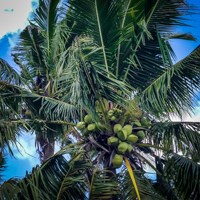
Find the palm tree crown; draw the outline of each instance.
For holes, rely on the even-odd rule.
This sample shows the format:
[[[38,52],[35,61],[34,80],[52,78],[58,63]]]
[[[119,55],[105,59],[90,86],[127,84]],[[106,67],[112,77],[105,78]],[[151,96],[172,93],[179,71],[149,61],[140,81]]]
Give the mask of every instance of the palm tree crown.
[[[40,0],[39,5],[31,22],[20,35],[19,42],[13,52],[14,61],[21,67],[20,77],[2,60],[0,66],[5,72],[1,74],[0,89],[0,97],[4,103],[8,98],[13,99],[24,111],[23,119],[16,109],[15,121],[18,126],[22,124],[29,130],[34,130],[37,136],[37,142],[41,155],[42,166],[36,168],[22,180],[10,180],[1,185],[1,199],[130,199],[196,199],[200,196],[199,183],[199,145],[200,139],[198,123],[180,122],[171,122],[168,117],[171,112],[181,116],[183,112],[188,112],[193,108],[196,92],[200,87],[200,48],[198,47],[190,54],[180,61],[174,64],[175,55],[169,41],[175,39],[195,40],[192,35],[183,33],[173,33],[174,27],[186,25],[182,17],[186,14],[190,14],[190,9],[184,0],[76,0],[62,1]],[[55,138],[62,138],[63,149],[53,157]],[[146,167],[150,168],[156,173],[157,179],[154,183],[145,176]],[[16,138],[7,138],[0,142],[1,147],[7,142]],[[7,74],[12,74],[13,80],[8,80]],[[7,107],[14,110],[11,103],[7,102]],[[5,90],[11,92],[6,97]],[[8,193],[14,191],[12,198]]]

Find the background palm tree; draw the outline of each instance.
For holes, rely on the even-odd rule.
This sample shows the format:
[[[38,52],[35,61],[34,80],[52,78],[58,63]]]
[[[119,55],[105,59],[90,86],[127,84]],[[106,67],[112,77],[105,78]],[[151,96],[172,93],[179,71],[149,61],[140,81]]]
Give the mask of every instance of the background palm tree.
[[[42,103],[46,98],[50,101],[58,99],[56,92],[57,90],[57,80],[60,75],[57,72],[60,58],[59,57],[65,50],[65,45],[67,41],[67,34],[62,30],[67,25],[63,24],[66,20],[63,14],[65,10],[60,11],[60,2],[56,0],[57,1],[40,1],[39,6],[34,15],[33,20],[20,35],[19,42],[13,52],[14,61],[21,67],[21,77],[23,78],[25,87],[29,89],[29,92],[35,95],[24,95],[25,104],[23,110],[25,118],[29,118],[30,120],[34,120],[34,125],[31,125],[31,129],[36,133],[36,144],[37,144],[41,162],[52,156],[54,152],[55,140],[59,134],[61,138],[64,133],[62,122],[54,123],[45,123],[50,120],[51,113],[42,108]],[[73,106],[63,103],[65,107],[70,108]],[[50,109],[56,110],[56,104]],[[55,118],[58,122],[61,118]],[[55,120],[54,116],[51,120]]]
[[[42,0],[30,25],[20,34],[20,41],[13,54],[16,62],[22,68],[21,75],[24,80],[22,88],[10,84],[3,87],[14,89],[25,103],[24,108],[31,111],[31,116],[26,114],[25,121],[37,133],[39,146],[42,147],[42,162],[53,154],[54,138],[67,132],[66,137],[73,143],[72,147],[67,145],[64,151],[46,161],[41,167],[36,169],[22,181],[9,181],[2,185],[2,198],[9,198],[8,193],[10,187],[16,189],[15,198],[40,199],[72,199],[97,199],[101,195],[105,194],[105,199],[134,199],[139,196],[143,199],[198,199],[199,193],[199,143],[200,139],[198,123],[174,123],[167,118],[171,112],[181,115],[192,108],[196,92],[199,88],[199,75],[200,47],[196,48],[191,54],[177,63],[173,64],[174,53],[169,43],[169,39],[194,39],[191,35],[182,33],[173,34],[173,26],[184,25],[180,17],[189,12],[183,0],[172,1],[162,0],[123,1],[117,0],[101,1],[83,0],[55,1]],[[123,155],[125,161],[118,174],[112,164],[113,157],[117,152],[117,148],[107,145],[107,140],[113,133],[113,126],[117,123],[132,123],[134,133],[145,130],[145,139],[132,145],[133,150]],[[92,115],[93,123],[103,123],[103,128],[97,129],[89,133],[76,130],[73,123],[83,120],[86,114]],[[157,182],[153,183],[144,176],[146,166],[153,168],[157,175]],[[116,107],[121,113],[118,117],[118,121],[111,121],[107,114]],[[144,118],[149,120],[152,124],[139,126],[135,124],[138,119],[141,123]],[[70,125],[65,129],[69,131],[63,132],[64,124]],[[69,159],[65,160],[62,154],[69,155]],[[135,172],[136,185],[134,179],[132,168]],[[101,117],[97,112],[100,106]],[[144,184],[149,186],[144,189]]]

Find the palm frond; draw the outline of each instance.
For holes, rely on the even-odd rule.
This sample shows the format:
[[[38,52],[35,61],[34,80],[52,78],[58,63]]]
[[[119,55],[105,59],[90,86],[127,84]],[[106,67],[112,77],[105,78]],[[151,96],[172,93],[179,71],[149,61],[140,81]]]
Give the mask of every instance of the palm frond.
[[[108,78],[108,76],[105,69],[102,68],[102,63],[96,60],[100,60],[103,58],[99,54],[100,49],[93,41],[93,40],[87,37],[81,37],[76,39],[70,48],[65,52],[63,56],[60,56],[61,60],[60,59],[59,63],[65,63],[65,60],[68,59],[66,64],[58,65],[57,72],[57,81],[54,82],[53,88],[57,88],[56,93],[55,91],[55,96],[59,98],[64,102],[68,101],[78,106],[82,105],[84,109],[89,110],[93,110],[95,100],[100,98],[105,97],[113,102],[116,102],[121,105],[124,99],[117,93],[119,89],[126,95],[128,94],[130,89],[126,85],[111,74]]]
[[[46,39],[47,45],[46,47],[48,52],[46,53],[49,54],[50,50],[50,48],[53,36],[55,32],[56,26],[57,21],[58,23],[58,8],[60,0],[40,0],[39,2],[39,6],[36,11],[34,16],[34,20],[41,29]]]
[[[0,156],[0,184],[2,182],[4,178],[3,177],[1,173],[6,169],[6,161],[2,151],[1,149]]]
[[[25,91],[22,92],[21,96],[26,103],[30,109],[34,114],[36,117],[39,116],[42,118],[44,117],[49,120],[63,120],[72,121],[72,119],[76,119],[77,117],[77,109],[75,105],[69,103],[53,98],[46,96],[36,94]]]
[[[195,163],[191,160],[177,154],[174,154],[170,156],[169,160],[166,165],[165,174],[169,181],[171,181],[172,185],[173,185],[175,190],[176,190],[179,197],[184,200],[191,199],[195,200],[199,199],[200,193],[200,187],[199,189],[200,181],[200,165]]]
[[[12,150],[11,145],[16,145],[17,141],[17,136],[19,135],[21,128],[25,129],[25,127],[23,122],[19,120],[19,121],[16,119],[20,119],[19,110],[19,104],[21,101],[21,97],[17,97],[14,95],[18,95],[20,94],[20,90],[18,86],[7,83],[9,82],[0,81],[0,134],[0,148],[4,150],[7,147],[10,153],[12,154]]]
[[[179,39],[188,40],[195,41],[196,40],[193,35],[189,34],[184,33],[186,34],[175,33],[174,34],[166,35],[166,40],[173,39]]]
[[[89,197],[90,200],[92,200],[99,199],[97,200],[103,199],[107,200],[111,199],[116,198],[119,192],[117,183],[116,178],[112,172],[108,171],[102,171],[94,170],[92,177],[90,188]]]
[[[151,180],[148,180],[144,175],[144,174],[138,171],[135,171],[135,175],[139,190],[140,191],[141,199],[152,200],[156,199],[161,200],[165,200],[166,198],[157,193],[152,186]],[[137,196],[133,186],[131,182],[131,179],[127,171],[126,170],[122,170],[122,172],[118,175],[120,187],[120,190],[121,194],[120,199],[129,200],[138,198],[137,197]]]
[[[192,53],[182,60],[170,67],[161,69],[162,73],[152,80],[146,88],[142,91],[141,100],[141,104],[148,110],[153,110],[156,112],[164,111],[162,112],[175,112],[181,115],[181,111],[187,111],[193,108],[194,102],[192,101],[192,97],[196,97],[195,93],[199,88],[199,71],[200,51],[200,47],[197,47]]]
[[[199,131],[200,125],[199,123],[191,122],[156,122],[158,123],[154,123],[149,133],[148,132],[149,141],[154,144],[162,146],[177,153],[180,152],[187,156],[191,156],[194,161],[197,162],[200,160],[199,155],[200,151],[199,147],[200,137]]]
[[[39,28],[32,24],[30,25],[29,25],[20,33],[19,40],[17,45],[13,50],[14,61],[20,66],[22,71],[21,70],[22,77],[24,77],[27,81],[31,81],[32,85],[37,75],[44,76],[45,74],[46,66],[44,60],[43,56],[44,56],[42,45],[44,41],[44,39],[40,32]]]
[[[13,84],[17,84],[17,85],[21,84],[22,81],[20,76],[6,61],[0,58],[0,81],[6,81]]]
[[[27,174],[25,178],[21,180],[10,180],[1,185],[1,199],[7,198],[10,199],[32,199],[36,200],[41,199],[41,200],[50,199],[85,199],[86,191],[86,178],[85,174],[86,170],[91,167],[90,163],[86,160],[81,159],[83,154],[79,151],[78,151],[67,161],[63,156],[63,152],[58,154],[51,158],[47,161],[40,167],[38,166],[32,170],[32,174]],[[71,148],[70,152],[75,152]]]

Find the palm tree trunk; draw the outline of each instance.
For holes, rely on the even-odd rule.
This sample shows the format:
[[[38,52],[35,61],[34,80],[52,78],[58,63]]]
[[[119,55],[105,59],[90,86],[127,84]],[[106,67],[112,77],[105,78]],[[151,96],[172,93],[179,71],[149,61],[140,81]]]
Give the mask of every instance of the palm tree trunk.
[[[36,138],[36,142],[38,149],[37,147],[37,151],[39,154],[41,164],[47,160],[49,158],[54,155],[55,145],[55,141],[53,137],[49,138],[51,137],[44,138],[44,136]]]
[[[45,161],[50,157],[54,155],[55,145],[55,141],[50,141],[52,142],[47,141],[43,150],[44,158],[43,159],[43,163]]]

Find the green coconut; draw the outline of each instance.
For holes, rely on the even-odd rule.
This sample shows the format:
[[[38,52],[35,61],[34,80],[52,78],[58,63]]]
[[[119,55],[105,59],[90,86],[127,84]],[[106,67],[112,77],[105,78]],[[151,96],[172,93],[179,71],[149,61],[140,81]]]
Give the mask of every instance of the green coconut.
[[[85,127],[85,122],[78,122],[76,126],[79,130],[83,130]]]
[[[120,140],[125,141],[127,138],[127,131],[122,129],[122,130],[117,132],[117,135]]]
[[[107,143],[108,145],[117,146],[119,142],[119,139],[116,137],[112,136],[107,139]]]
[[[115,154],[115,155],[112,161],[113,167],[118,168],[122,166],[123,160],[123,156],[118,154]]]
[[[126,150],[127,152],[128,147],[128,143],[124,142],[122,142],[118,145],[118,149],[119,153],[125,154]]]
[[[108,114],[109,117],[113,116],[114,112],[114,110],[110,109],[112,110],[109,110],[107,114]]]
[[[115,121],[116,119],[115,115],[114,117],[113,115],[110,119],[111,121]]]
[[[116,133],[120,131],[121,131],[122,127],[121,124],[115,124],[113,128],[114,129],[114,133]]]
[[[96,126],[93,122],[91,125],[90,123],[87,127],[88,131],[94,131],[96,128]]]
[[[93,122],[92,117],[92,116],[88,114],[88,116],[87,114],[84,118],[84,121],[88,124],[92,123]]]
[[[124,126],[123,129],[124,130],[126,130],[128,136],[129,135],[132,133],[132,125],[128,124]]]
[[[123,111],[117,108],[113,108],[113,110],[116,112],[114,113],[121,114],[122,112]]]
[[[144,118],[141,119],[141,124],[144,126],[149,126],[150,125],[150,121],[148,119]]]
[[[138,135],[140,139],[144,139],[145,138],[145,134],[144,131],[138,131],[137,134]]]
[[[103,106],[105,111],[107,111],[109,108],[109,103],[107,99],[103,98]]]
[[[98,112],[102,112],[102,109],[98,100],[95,102],[96,110]]]
[[[130,154],[133,149],[133,146],[129,144],[128,143],[128,148],[127,150]]]
[[[141,125],[140,121],[135,121],[134,124],[139,127],[141,126]]]
[[[138,140],[138,136],[133,134],[132,134],[128,136],[127,141],[132,144],[136,143]]]

